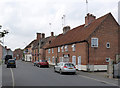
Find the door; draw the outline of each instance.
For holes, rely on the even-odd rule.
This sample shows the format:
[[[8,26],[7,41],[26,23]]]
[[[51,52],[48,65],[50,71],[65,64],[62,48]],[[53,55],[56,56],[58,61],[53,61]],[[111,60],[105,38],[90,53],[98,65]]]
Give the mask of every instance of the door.
[[[78,70],[81,70],[81,56],[78,56]]]

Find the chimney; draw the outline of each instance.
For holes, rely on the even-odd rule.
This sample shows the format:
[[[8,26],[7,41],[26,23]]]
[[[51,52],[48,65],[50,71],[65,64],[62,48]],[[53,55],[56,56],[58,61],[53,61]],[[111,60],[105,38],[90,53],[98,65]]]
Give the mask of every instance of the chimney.
[[[37,33],[37,40],[41,39],[41,33]]]
[[[7,46],[5,46],[5,49],[7,49]]]
[[[85,26],[86,26],[93,22],[96,18],[97,17],[92,14],[88,13],[86,17],[85,18]]]
[[[54,32],[51,32],[51,36],[54,36]]]
[[[42,38],[45,38],[45,34],[43,32],[42,34]]]
[[[63,29],[63,34],[64,34],[70,30],[70,26],[65,26]]]

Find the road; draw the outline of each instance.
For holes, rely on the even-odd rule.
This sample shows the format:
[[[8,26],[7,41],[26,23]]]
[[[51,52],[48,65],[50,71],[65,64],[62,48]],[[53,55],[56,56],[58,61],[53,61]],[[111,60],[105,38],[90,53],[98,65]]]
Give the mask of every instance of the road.
[[[30,62],[17,61],[17,68],[6,68],[6,65],[2,65],[2,86],[117,86],[117,84],[111,83],[110,83],[107,81],[100,80],[98,79],[92,78],[83,74],[79,74],[78,71],[76,75],[66,74],[60,75],[59,73],[55,73],[53,69],[53,67],[47,68],[41,68],[34,66],[32,66],[34,65]]]

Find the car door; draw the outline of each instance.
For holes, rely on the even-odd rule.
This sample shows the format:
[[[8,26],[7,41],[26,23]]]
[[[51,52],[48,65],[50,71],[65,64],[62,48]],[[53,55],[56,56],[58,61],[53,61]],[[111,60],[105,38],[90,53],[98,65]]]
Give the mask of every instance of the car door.
[[[56,67],[55,65],[55,70],[58,71],[60,70],[58,70],[59,66],[60,63],[57,63]]]

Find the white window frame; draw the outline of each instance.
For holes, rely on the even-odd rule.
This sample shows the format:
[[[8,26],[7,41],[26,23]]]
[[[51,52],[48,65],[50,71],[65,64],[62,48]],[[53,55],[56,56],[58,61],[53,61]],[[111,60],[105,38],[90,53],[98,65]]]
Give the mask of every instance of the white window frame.
[[[73,44],[72,47],[72,51],[75,51],[76,49],[76,44]]]
[[[91,47],[98,47],[98,42],[98,38],[91,38]],[[97,43],[96,45],[94,44]],[[96,39],[97,41],[95,41]]]
[[[65,50],[67,53],[68,49],[68,45],[65,46]]]
[[[55,62],[55,57],[53,55],[52,60],[53,65]]]
[[[60,52],[60,47],[58,47],[58,52]]]
[[[62,52],[64,52],[64,46],[61,47]]]
[[[107,57],[106,58],[106,62],[109,62],[111,60],[109,59],[111,58]],[[107,61],[108,58],[109,60]]]
[[[106,48],[110,48],[110,42],[107,42],[106,44]],[[107,46],[109,43],[109,47]]]
[[[52,47],[52,53],[54,53],[54,49]]]
[[[72,62],[76,67],[76,56],[72,56]]]
[[[50,53],[51,49],[48,49],[48,53]]]

